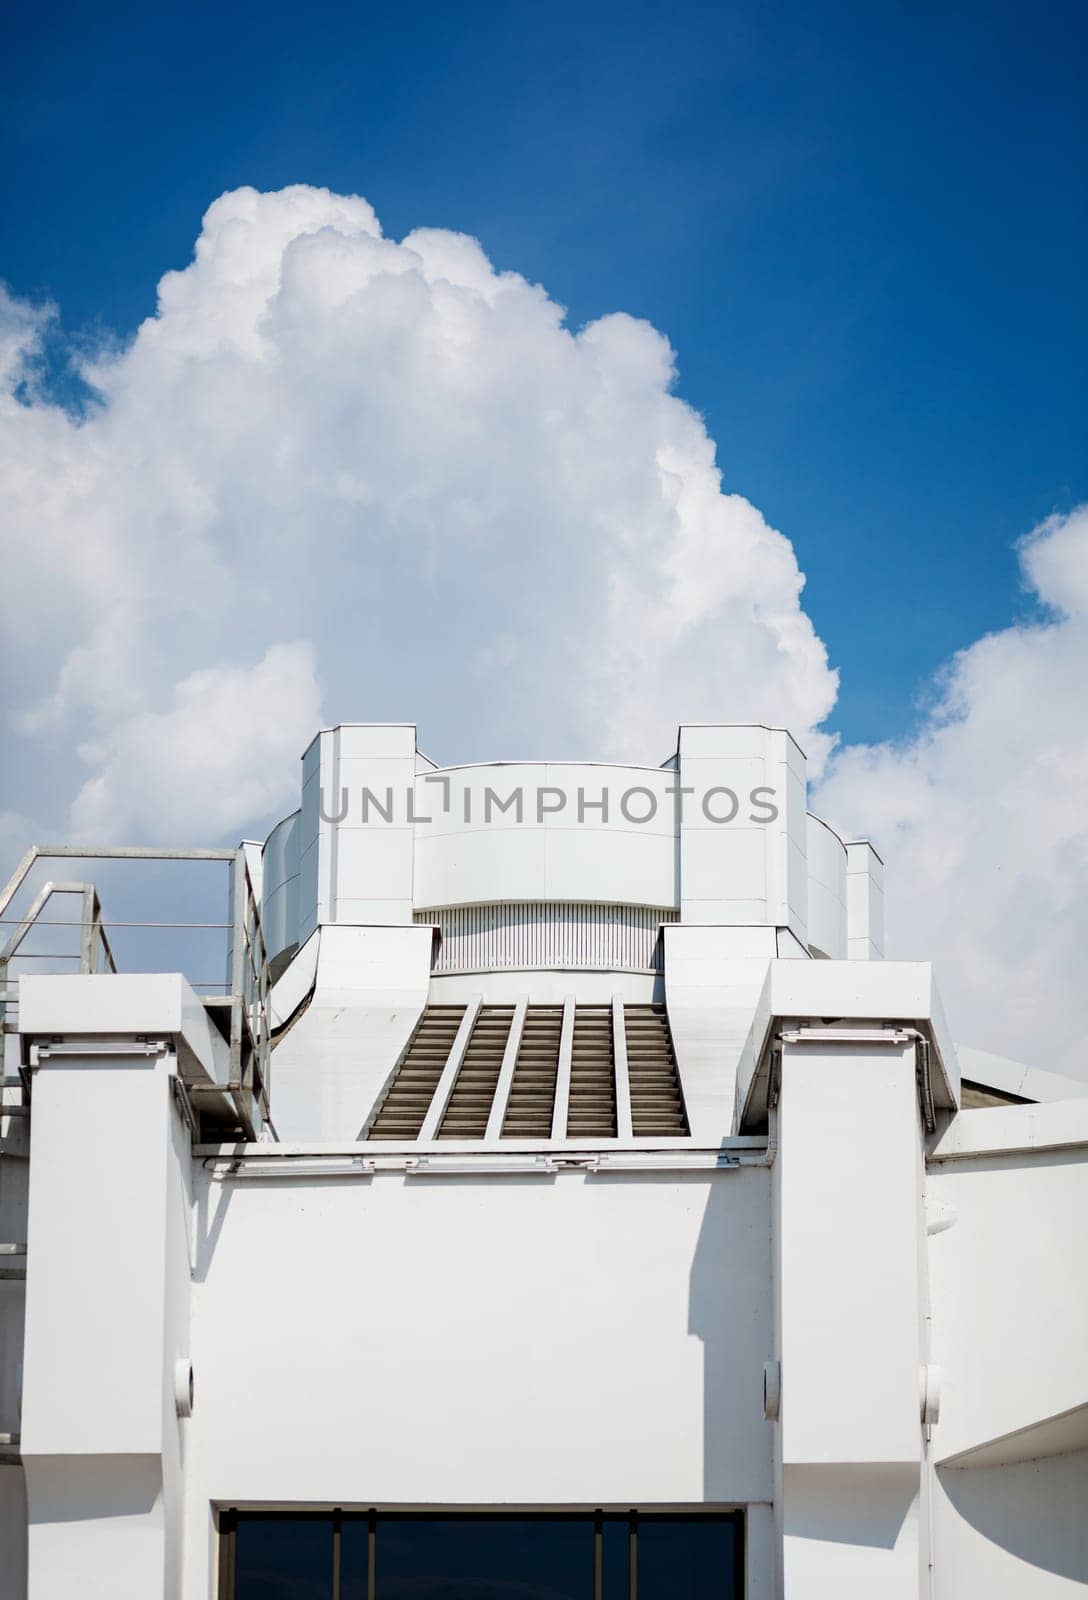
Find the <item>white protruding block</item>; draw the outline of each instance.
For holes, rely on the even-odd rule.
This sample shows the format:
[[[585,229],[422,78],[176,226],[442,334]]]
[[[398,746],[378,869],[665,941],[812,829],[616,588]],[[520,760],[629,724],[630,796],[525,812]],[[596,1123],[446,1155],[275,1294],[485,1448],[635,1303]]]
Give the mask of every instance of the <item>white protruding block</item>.
[[[884,866],[880,857],[868,841],[858,841],[846,844],[847,869],[846,874],[847,953],[850,960],[880,960],[884,955]]]
[[[680,728],[677,782],[685,791],[680,829],[680,876],[681,920],[685,923],[789,927],[807,948],[807,858],[806,765],[804,754],[786,731],[758,726],[685,725]]]

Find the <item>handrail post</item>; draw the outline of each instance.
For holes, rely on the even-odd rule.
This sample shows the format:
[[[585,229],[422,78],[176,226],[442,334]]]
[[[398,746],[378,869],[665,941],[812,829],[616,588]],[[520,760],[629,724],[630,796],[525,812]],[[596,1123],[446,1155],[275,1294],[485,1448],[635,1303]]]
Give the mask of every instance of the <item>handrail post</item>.
[[[85,974],[93,974],[95,970],[95,913],[97,897],[93,884],[83,884],[81,896],[81,910],[80,971]]]

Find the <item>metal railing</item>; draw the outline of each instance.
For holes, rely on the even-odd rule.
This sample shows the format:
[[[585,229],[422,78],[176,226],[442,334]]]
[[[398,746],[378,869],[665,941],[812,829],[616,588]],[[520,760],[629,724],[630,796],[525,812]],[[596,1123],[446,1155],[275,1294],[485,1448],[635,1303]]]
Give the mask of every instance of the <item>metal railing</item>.
[[[242,1125],[251,1137],[255,1129],[254,1108],[268,1124],[269,1061],[271,1052],[270,977],[259,907],[245,849],[172,849],[148,847],[77,846],[32,846],[0,894],[0,931],[8,920],[7,912],[38,862],[59,859],[173,862],[224,862],[230,870],[229,901],[225,921],[213,924],[161,923],[119,924],[136,927],[219,927],[229,931],[225,996],[202,999],[211,1016],[226,1012],[221,1029],[229,1045],[229,1075],[226,1084],[189,1086],[189,1093],[229,1094]],[[79,952],[53,953],[49,959],[77,962],[80,973],[117,973],[119,969],[109,939],[98,890],[93,883],[51,881],[43,885],[0,948],[0,1035],[19,1031],[12,1014],[18,1003],[18,979],[11,971],[11,962],[45,958],[23,948],[32,933],[43,926],[79,927]],[[51,922],[43,916],[53,897],[64,894],[79,894],[82,908],[78,922]]]

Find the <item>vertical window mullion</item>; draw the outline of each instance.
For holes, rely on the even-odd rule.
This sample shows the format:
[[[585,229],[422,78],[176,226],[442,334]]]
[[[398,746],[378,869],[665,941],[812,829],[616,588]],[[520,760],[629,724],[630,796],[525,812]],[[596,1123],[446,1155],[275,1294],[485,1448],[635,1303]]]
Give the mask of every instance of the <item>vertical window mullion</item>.
[[[637,1510],[631,1509],[629,1516],[629,1600],[637,1600]]]
[[[235,1526],[236,1514],[231,1508],[220,1512],[219,1521],[218,1600],[234,1600],[235,1586]]]
[[[332,1600],[341,1600],[342,1544],[342,1512],[340,1508],[334,1508],[332,1520]]]
[[[368,1514],[367,1580],[367,1600],[376,1600],[376,1548],[377,1516],[375,1508],[371,1508]]]
[[[603,1600],[603,1511],[597,1510],[594,1517],[594,1600]]]

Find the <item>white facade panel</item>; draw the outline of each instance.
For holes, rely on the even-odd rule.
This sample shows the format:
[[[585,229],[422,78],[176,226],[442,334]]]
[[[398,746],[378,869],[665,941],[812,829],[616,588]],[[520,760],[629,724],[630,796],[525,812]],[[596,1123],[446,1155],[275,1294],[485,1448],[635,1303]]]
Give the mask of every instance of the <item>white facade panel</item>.
[[[783,1386],[782,1450],[785,1463],[916,1463],[920,1460],[919,1373],[924,1362],[921,1342],[922,1158],[912,1046],[842,1047],[786,1044],[782,1048],[777,1176],[779,1215],[778,1289]],[[831,1157],[835,1134],[859,1103],[865,1103],[867,1137],[842,1141]]]
[[[522,831],[480,828],[451,835],[418,830],[415,845],[415,882],[420,904],[429,907],[501,900],[539,900],[547,898],[546,862],[546,842],[543,828]]]
[[[461,1504],[744,1503],[771,1499],[771,1431],[762,1415],[761,1370],[770,1335],[768,1174],[757,1169],[706,1175],[579,1175],[506,1181],[499,1207],[488,1206],[479,1181],[384,1176],[314,1185],[285,1179],[209,1184],[199,1205],[212,1236],[199,1243],[193,1365],[200,1375],[201,1405],[191,1424],[190,1537],[201,1554],[208,1501]],[[206,1600],[202,1577],[189,1587],[190,1600]],[[241,1371],[233,1353],[240,1347],[251,1353]]]
[[[1015,1154],[940,1163],[931,1173],[928,1184],[931,1223],[935,1226],[930,1252],[933,1287],[933,1359],[941,1364],[945,1379],[941,1423],[935,1434],[938,1461],[953,1458],[1039,1422],[1088,1405],[1088,1300],[1077,1264],[1085,1258],[1085,1219],[1088,1214],[1088,1146],[1040,1151],[1027,1172]],[[965,1111],[960,1118],[975,1123],[988,1119],[1026,1121],[1034,1108],[1019,1107],[1004,1111]]]
[[[347,903],[397,901],[411,906],[414,832],[411,828],[383,827],[379,829],[342,825],[336,829],[332,846],[335,878],[337,887],[332,921],[371,920],[344,917],[342,907]]]

